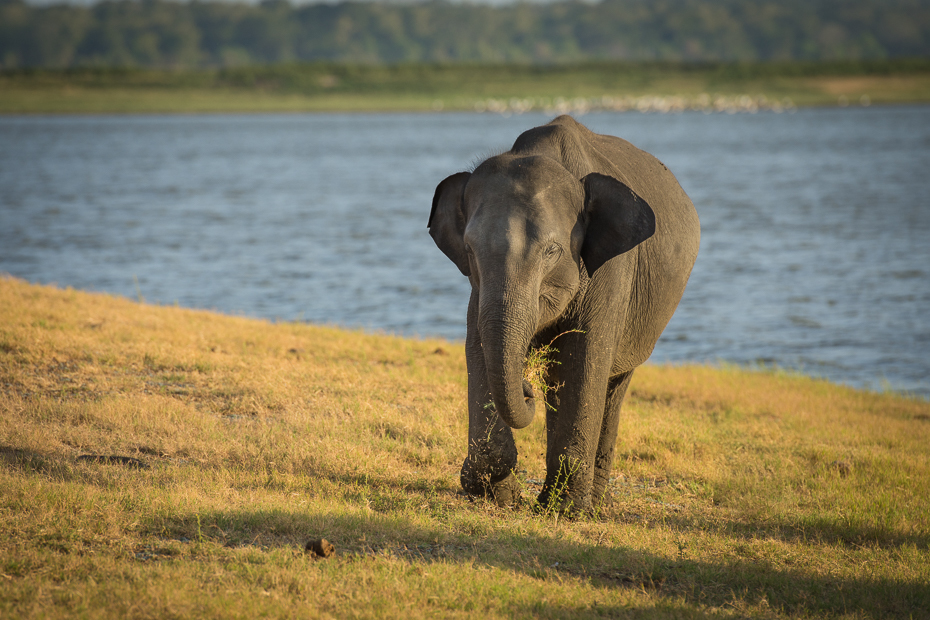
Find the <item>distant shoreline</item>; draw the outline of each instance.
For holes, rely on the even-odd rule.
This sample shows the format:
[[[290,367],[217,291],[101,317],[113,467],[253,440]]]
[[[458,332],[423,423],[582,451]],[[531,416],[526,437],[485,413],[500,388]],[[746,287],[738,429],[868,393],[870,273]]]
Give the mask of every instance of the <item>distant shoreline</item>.
[[[555,66],[455,64],[359,65],[317,63],[214,69],[131,69],[109,68],[0,70],[0,114],[101,114],[303,112],[403,112],[474,111],[506,114],[533,111],[582,113],[593,110],[635,110],[647,112],[674,112],[690,109],[721,112],[788,111],[796,107],[930,103],[930,61],[856,63],[766,63],[744,64],[594,63]]]

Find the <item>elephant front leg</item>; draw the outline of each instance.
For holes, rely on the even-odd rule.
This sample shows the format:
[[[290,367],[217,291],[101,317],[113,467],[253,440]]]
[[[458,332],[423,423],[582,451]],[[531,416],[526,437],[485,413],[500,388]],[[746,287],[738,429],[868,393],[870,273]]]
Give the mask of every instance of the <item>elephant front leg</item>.
[[[500,505],[518,504],[520,500],[520,487],[513,473],[517,464],[517,452],[512,431],[495,412],[486,383],[482,378],[485,374],[483,368],[476,371],[469,361],[469,430],[468,453],[462,466],[460,479],[463,488],[468,494],[493,497]]]
[[[601,434],[608,375],[596,358],[605,357],[608,352],[592,352],[584,334],[566,334],[559,342],[558,364],[551,369],[553,383],[559,386],[555,400],[556,411],[547,413],[547,464],[546,480],[538,501],[543,510],[558,510],[570,513],[586,513],[592,510],[592,495],[595,467],[595,459]]]
[[[466,356],[468,371],[468,398],[469,420],[468,454],[462,466],[460,479],[463,490],[472,495],[492,497],[501,506],[520,503],[521,489],[513,473],[517,464],[517,452],[512,432],[495,411],[488,384],[487,372],[479,335],[472,320],[475,303],[474,295],[469,307],[468,331],[466,341]]]
[[[470,440],[468,453],[462,465],[460,479],[463,490],[472,495],[491,497],[501,506],[515,505],[521,502],[521,487],[513,474],[517,460],[517,453],[510,430],[506,428],[502,431],[495,426],[490,428],[486,439]]]

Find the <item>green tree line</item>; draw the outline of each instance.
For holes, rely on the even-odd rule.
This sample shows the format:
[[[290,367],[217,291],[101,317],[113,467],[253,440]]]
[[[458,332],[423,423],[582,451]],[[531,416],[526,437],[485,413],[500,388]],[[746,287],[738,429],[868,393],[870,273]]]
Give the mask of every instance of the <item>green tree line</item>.
[[[431,1],[414,3],[351,2],[294,6],[286,0],[266,0],[258,4],[201,1],[143,0],[106,0],[90,6],[67,5],[31,6],[20,0],[0,0],[0,68],[101,66],[208,67],[312,61],[368,63],[434,62],[511,62],[549,64],[595,60],[724,61],[859,60],[930,56],[930,0],[604,0],[598,3],[572,1],[496,6]]]

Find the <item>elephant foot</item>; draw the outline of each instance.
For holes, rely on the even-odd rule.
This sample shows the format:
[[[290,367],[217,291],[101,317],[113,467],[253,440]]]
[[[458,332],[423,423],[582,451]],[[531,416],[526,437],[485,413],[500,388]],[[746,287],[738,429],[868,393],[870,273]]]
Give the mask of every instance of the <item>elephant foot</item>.
[[[589,495],[580,500],[574,498],[568,493],[564,493],[558,496],[549,489],[545,487],[537,498],[537,503],[535,509],[538,513],[545,514],[553,514],[558,513],[568,518],[573,519],[578,517],[592,514],[593,512],[591,499]]]
[[[513,474],[509,473],[499,480],[494,481],[488,476],[476,476],[470,468],[463,466],[461,477],[461,484],[464,491],[470,495],[492,498],[500,507],[520,505],[522,498],[522,488],[519,482]]]
[[[522,488],[516,477],[511,474],[504,479],[492,485],[491,494],[498,505],[502,507],[513,506],[518,506],[522,500]]]

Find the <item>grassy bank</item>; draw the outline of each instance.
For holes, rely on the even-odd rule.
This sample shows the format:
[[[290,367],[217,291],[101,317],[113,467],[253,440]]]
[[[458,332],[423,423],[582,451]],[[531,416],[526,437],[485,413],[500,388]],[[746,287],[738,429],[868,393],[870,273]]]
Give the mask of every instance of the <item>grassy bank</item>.
[[[0,113],[84,113],[377,111],[487,110],[501,112],[534,109],[561,111],[597,108],[668,110],[691,108],[727,110],[742,105],[744,109],[820,105],[849,105],[920,102],[930,101],[930,60],[859,63],[803,63],[730,65],[642,64],[598,63],[566,66],[494,65],[400,65],[386,66],[313,64],[192,70],[100,69],[0,71]]]
[[[489,617],[593,618],[618,617],[925,618],[930,599],[930,403],[893,395],[869,393],[789,374],[723,368],[646,366],[637,371],[621,424],[611,504],[598,518],[572,521],[534,513],[529,506],[543,473],[544,428],[540,419],[517,434],[526,505],[514,511],[459,495],[457,478],[466,438],[465,369],[462,345],[218,315],[0,279],[0,617]],[[336,556],[316,561],[302,550],[307,541],[321,536],[335,544]]]

